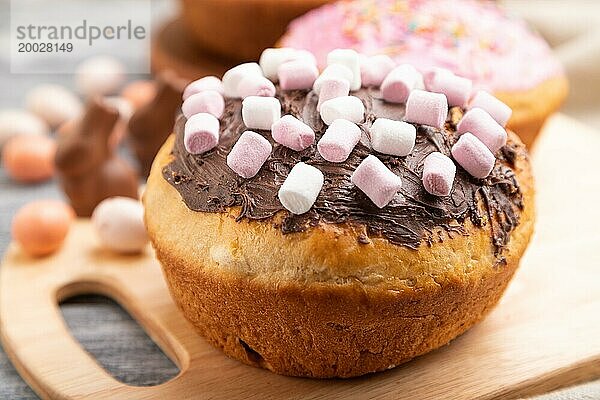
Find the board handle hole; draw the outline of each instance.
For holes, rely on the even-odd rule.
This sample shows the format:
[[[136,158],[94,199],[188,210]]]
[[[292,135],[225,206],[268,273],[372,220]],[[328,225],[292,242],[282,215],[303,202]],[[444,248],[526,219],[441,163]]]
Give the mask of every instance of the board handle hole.
[[[75,295],[60,300],[60,307],[63,318],[72,335],[89,354],[111,375],[120,382],[134,386],[153,386],[167,382],[177,376],[180,372],[177,366],[146,333],[146,332],[129,313],[116,302],[108,297],[101,295]]]

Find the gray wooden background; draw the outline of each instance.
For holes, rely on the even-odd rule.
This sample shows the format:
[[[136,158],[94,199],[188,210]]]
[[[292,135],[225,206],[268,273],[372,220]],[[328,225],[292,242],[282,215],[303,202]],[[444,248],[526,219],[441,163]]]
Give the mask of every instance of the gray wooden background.
[[[70,300],[62,306],[63,315],[75,338],[116,378],[126,383],[136,385],[154,385],[168,380],[178,374],[178,369],[145,334],[126,312],[113,302],[105,298],[94,296],[86,296]],[[8,57],[9,0],[0,0],[0,108],[22,106],[25,92],[37,84],[51,81],[72,87],[72,75],[11,75]],[[10,222],[13,214],[20,206],[34,199],[47,198],[63,198],[55,182],[29,186],[16,184],[10,181],[0,167],[0,255],[3,254],[10,240]],[[36,395],[18,375],[0,347],[0,399],[37,399]],[[600,383],[592,383],[578,388],[543,396],[545,400],[600,399]],[[175,0],[152,0],[154,27],[177,11]],[[87,0],[92,8],[103,0]],[[127,63],[128,54],[122,54],[121,59]]]

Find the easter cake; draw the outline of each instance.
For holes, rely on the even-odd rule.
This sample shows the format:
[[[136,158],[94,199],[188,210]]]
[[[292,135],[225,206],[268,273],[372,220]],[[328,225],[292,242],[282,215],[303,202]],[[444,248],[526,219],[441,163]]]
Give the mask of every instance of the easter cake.
[[[287,49],[267,49],[258,63],[245,63],[228,71],[221,82],[212,76],[192,83],[186,91],[183,112],[154,162],[144,197],[146,226],[175,302],[202,336],[232,358],[285,375],[322,378],[351,377],[389,369],[446,344],[482,319],[497,303],[517,267],[532,233],[534,220],[532,175],[526,148],[517,136],[501,124],[507,106],[495,98],[469,110],[466,105],[469,91],[462,78],[442,69],[425,78],[413,67],[382,60],[368,71],[361,70],[359,53],[340,48],[327,55],[329,66],[320,74],[314,60],[304,52]],[[441,81],[437,92],[422,89],[427,78]],[[363,75],[375,83],[363,88]]]
[[[390,56],[398,63],[415,64],[423,73],[440,66],[472,81],[474,92],[481,90],[492,93],[512,108],[513,112],[508,125],[529,146],[533,141],[547,117],[558,109],[567,96],[568,84],[561,65],[545,41],[522,20],[511,15],[494,2],[472,0],[350,0],[336,2],[311,11],[291,23],[287,32],[279,42],[280,46],[305,49],[314,53],[321,67],[326,65],[326,54],[336,48],[352,48],[368,56],[383,54]]]

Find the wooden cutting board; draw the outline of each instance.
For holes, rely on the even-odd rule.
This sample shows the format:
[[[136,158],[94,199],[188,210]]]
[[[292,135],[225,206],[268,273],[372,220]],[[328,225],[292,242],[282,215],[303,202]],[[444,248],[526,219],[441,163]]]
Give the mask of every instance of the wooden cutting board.
[[[600,134],[564,116],[556,116],[550,120],[533,154],[538,190],[538,217],[537,232],[518,272],[501,302],[486,320],[447,346],[390,371],[350,380],[316,380],[285,377],[244,365],[225,356],[197,335],[172,302],[159,267],[150,249],[142,256],[123,257],[101,250],[87,220],[77,222],[60,252],[48,258],[32,259],[20,252],[16,245],[11,245],[1,268],[0,283],[0,312],[2,340],[6,351],[22,376],[42,398],[131,399],[180,399],[203,398],[225,399],[390,398],[417,399],[480,399],[513,398],[540,393],[600,376],[600,220],[598,162]],[[61,316],[58,304],[62,299],[81,293],[99,293],[112,297],[128,310],[182,370],[172,381],[153,387],[131,387],[116,381],[96,363],[71,336]]]

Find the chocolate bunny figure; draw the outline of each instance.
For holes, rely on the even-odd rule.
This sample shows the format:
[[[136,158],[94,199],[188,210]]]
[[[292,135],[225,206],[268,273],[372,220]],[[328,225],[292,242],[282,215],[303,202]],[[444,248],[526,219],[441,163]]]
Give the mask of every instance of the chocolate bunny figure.
[[[139,161],[142,175],[148,176],[153,161],[160,148],[172,132],[175,122],[175,118],[181,107],[183,91],[185,83],[172,72],[166,71],[157,78],[157,93],[153,101],[139,109],[131,118],[128,126],[130,147]]]
[[[116,155],[109,143],[109,139],[119,118],[119,114],[117,110],[104,104],[98,99],[94,99],[88,105],[83,118],[79,121],[68,131],[59,137],[55,162],[60,182],[78,216],[83,217],[89,217],[97,205],[103,200],[110,197],[121,196],[138,199],[138,178],[133,168],[122,159]]]

